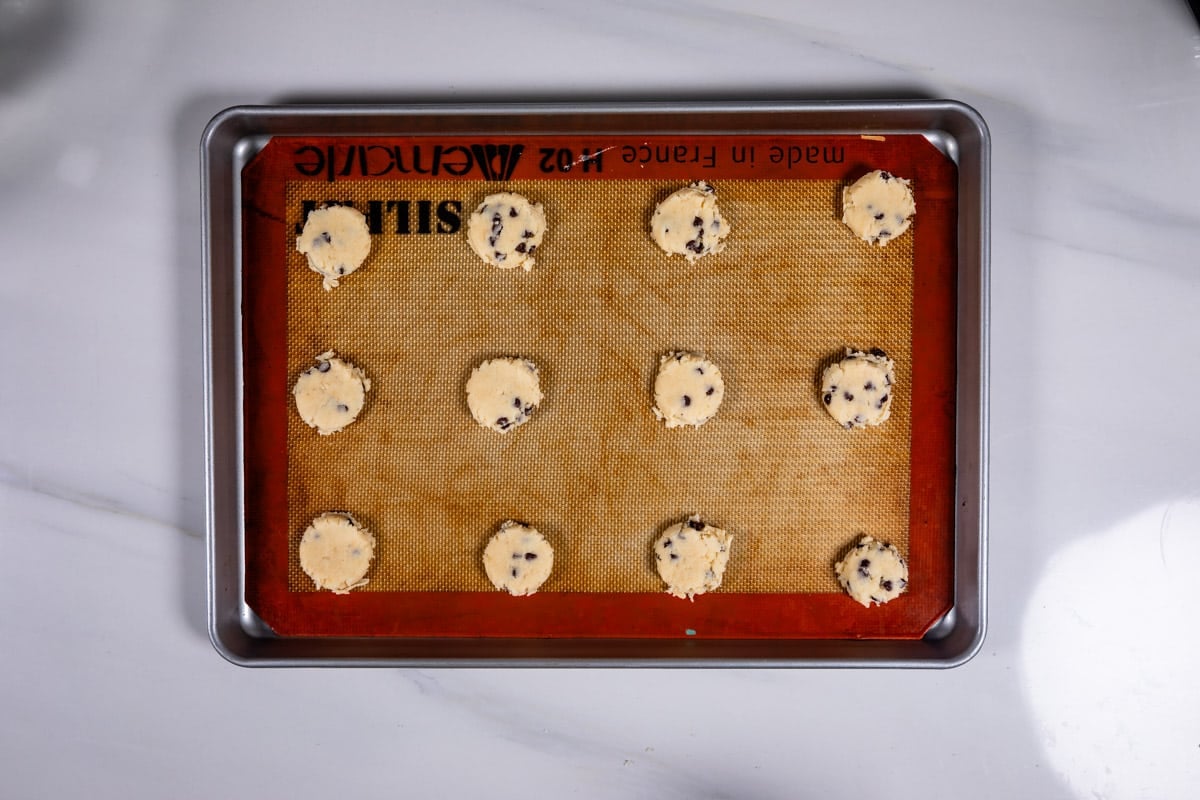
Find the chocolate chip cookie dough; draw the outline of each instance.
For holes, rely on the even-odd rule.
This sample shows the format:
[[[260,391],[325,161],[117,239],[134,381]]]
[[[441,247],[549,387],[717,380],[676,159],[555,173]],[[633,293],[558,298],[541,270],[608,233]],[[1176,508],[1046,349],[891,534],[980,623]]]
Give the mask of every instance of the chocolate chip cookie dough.
[[[728,562],[730,548],[733,537],[724,530],[704,523],[697,514],[685,521],[669,526],[656,541],[653,548],[658,572],[667,586],[667,592],[676,597],[693,600],[694,596],[719,588]]]
[[[296,240],[297,250],[306,256],[309,268],[323,276],[323,286],[328,292],[339,285],[339,279],[357,270],[367,258],[371,248],[371,239],[365,216],[350,206],[328,206],[310,212],[301,233]]]
[[[520,358],[498,358],[483,362],[473,370],[466,384],[467,404],[474,419],[482,426],[504,434],[527,421],[543,399],[537,366],[533,362]]]
[[[362,370],[336,356],[335,351],[331,350],[316,356],[317,365],[302,372],[294,386],[293,393],[298,413],[305,423],[317,429],[322,436],[339,432],[356,420],[364,405],[366,392],[370,387],[370,381]]]
[[[843,221],[857,237],[873,244],[885,245],[908,230],[916,210],[915,201],[909,180],[897,177],[885,171],[876,170],[867,174],[843,191]]]
[[[302,569],[314,582],[318,589],[326,589],[339,595],[367,584],[366,575],[373,557],[375,542],[374,536],[357,522],[348,512],[327,512],[317,516],[303,534],[299,547],[299,558]]]
[[[503,523],[484,549],[483,562],[486,574],[495,587],[516,596],[524,596],[534,594],[550,575],[553,567],[554,554],[551,546],[541,533],[529,525],[510,520]]]
[[[822,378],[822,401],[829,414],[846,429],[876,426],[888,420],[894,388],[894,363],[883,351],[876,348],[868,352],[847,349],[846,358],[826,369]]]
[[[835,571],[840,584],[851,598],[868,608],[873,604],[883,604],[897,597],[906,590],[908,582],[908,571],[907,564],[895,547],[887,543],[879,542],[868,536],[863,536],[857,545],[850,550],[843,559],[835,564]]]
[[[716,364],[696,354],[685,352],[669,352],[661,357],[658,371],[655,381],[653,414],[669,428],[684,426],[698,427],[711,419],[717,412],[723,399],[724,387],[722,375]]]
[[[660,203],[654,212],[651,221],[651,236],[655,243],[667,253],[683,255],[690,263],[705,255],[721,252],[724,248],[722,240],[729,234],[729,227],[722,217],[717,206],[715,191],[712,186],[704,182],[698,182],[675,192]]]
[[[483,261],[503,269],[520,267],[529,272],[535,264],[534,253],[540,245],[546,229],[546,220],[543,207],[516,193],[498,193],[486,197],[469,219],[467,234],[470,245]]]

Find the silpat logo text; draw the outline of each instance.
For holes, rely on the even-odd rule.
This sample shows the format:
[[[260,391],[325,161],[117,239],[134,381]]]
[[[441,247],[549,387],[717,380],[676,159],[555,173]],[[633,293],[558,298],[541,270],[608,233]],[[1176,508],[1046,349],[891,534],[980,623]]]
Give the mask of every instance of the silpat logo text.
[[[323,149],[309,144],[296,149],[294,167],[301,174],[310,177],[324,175],[329,183],[340,177],[377,177],[393,174],[414,174],[435,177],[440,175],[463,176],[477,169],[482,178],[489,181],[506,181],[510,179],[524,151],[524,144],[476,144],[467,145],[340,145],[329,145]]]

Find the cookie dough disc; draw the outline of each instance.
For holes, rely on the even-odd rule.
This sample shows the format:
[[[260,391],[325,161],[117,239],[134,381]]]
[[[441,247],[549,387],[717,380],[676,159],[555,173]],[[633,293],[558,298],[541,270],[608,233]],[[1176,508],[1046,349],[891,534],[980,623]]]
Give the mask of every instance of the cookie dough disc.
[[[654,553],[659,574],[667,585],[667,592],[676,597],[692,600],[694,596],[719,588],[728,560],[732,536],[724,530],[706,524],[696,515],[683,522],[672,525],[666,529],[654,544]]]
[[[910,226],[912,217],[915,213],[915,202],[909,180],[896,177],[885,171],[878,170],[868,173],[843,191],[843,221],[855,235],[866,241],[883,245],[905,232]]]
[[[534,253],[541,242],[546,229],[546,222],[543,206],[514,193],[500,193],[487,196],[477,210],[471,214],[468,225],[468,240],[472,248],[485,262],[504,269],[520,267],[529,272],[535,264]]]
[[[340,278],[353,272],[361,266],[371,250],[371,239],[365,216],[360,212],[348,206],[329,206],[310,212],[301,233],[296,240],[297,250],[306,256],[310,269],[324,276],[323,285],[327,291],[338,286]]]
[[[889,418],[894,386],[894,364],[882,350],[876,349],[866,353],[847,348],[845,359],[827,368],[822,377],[822,402],[831,416],[847,429],[879,425]]]
[[[905,591],[908,583],[908,570],[906,562],[892,545],[877,541],[869,536],[863,536],[859,543],[847,553],[845,557],[835,565],[835,571],[840,584],[851,597],[865,607],[870,607],[872,603],[883,604],[895,598]]]
[[[654,388],[655,404],[652,409],[657,418],[664,421],[668,429],[687,425],[698,427],[716,415],[723,398],[724,386],[721,372],[715,364],[695,354],[683,352],[671,352],[661,357]]]
[[[317,516],[303,534],[299,548],[299,556],[301,567],[320,589],[326,589],[338,594],[344,594],[367,583],[365,576],[373,556],[375,540],[372,534],[357,523],[349,513],[328,512]]]
[[[474,369],[466,385],[467,403],[473,417],[482,426],[503,433],[526,422],[543,398],[539,383],[538,369],[533,362],[519,358],[498,358],[484,362]]]
[[[651,235],[656,244],[668,254],[681,254],[690,262],[710,253],[719,253],[725,248],[722,239],[729,233],[729,228],[719,212],[713,187],[702,181],[682,189],[669,196],[658,205],[651,218]]]
[[[370,382],[361,369],[337,357],[332,350],[316,356],[317,365],[304,371],[296,382],[293,391],[298,412],[305,423],[316,428],[322,436],[338,432],[354,421],[364,406],[366,392],[370,387]]]
[[[499,589],[504,590],[515,596],[533,595],[550,575],[553,565],[553,549],[547,540],[533,527],[510,520],[503,523],[485,547],[483,559],[485,571],[490,581]]]

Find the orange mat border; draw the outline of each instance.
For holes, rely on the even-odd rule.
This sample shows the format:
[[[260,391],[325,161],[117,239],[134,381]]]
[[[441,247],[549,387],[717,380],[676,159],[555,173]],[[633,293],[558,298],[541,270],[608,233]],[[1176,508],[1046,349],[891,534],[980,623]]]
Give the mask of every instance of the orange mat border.
[[[288,636],[678,638],[912,639],[921,637],[952,606],[955,487],[957,232],[957,171],[954,164],[920,135],[878,137],[799,135],[687,136],[538,136],[519,137],[275,137],[242,171],[245,545],[245,602],[278,634]],[[853,179],[876,167],[914,178],[919,213],[913,224],[912,395],[909,564],[915,578],[907,594],[885,606],[865,609],[842,594],[706,594],[689,603],[661,593],[544,593],[517,599],[500,592],[363,592],[340,596],[325,592],[292,592],[288,590],[287,417],[291,401],[286,362],[286,252],[285,184],[287,180],[326,178],[335,200],[337,180],[403,180],[406,176],[478,181],[490,178],[585,180],[660,178],[684,181],[732,179]],[[578,160],[586,152],[603,152],[601,175]]]

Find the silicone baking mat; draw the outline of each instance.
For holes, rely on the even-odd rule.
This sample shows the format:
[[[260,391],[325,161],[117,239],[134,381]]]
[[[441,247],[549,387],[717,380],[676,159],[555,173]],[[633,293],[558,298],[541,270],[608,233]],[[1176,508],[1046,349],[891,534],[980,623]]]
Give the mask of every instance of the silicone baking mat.
[[[955,173],[953,164],[921,137],[791,137],[579,140],[274,139],[244,171],[246,257],[243,264],[247,447],[247,595],[251,605],[279,634],[509,636],[918,636],[949,606],[952,584]],[[891,419],[875,430],[844,431],[823,411],[817,386],[820,371],[849,346],[884,349],[898,365]],[[734,534],[731,556],[721,589],[690,602],[664,596],[649,547],[664,527],[694,513]],[[314,516],[326,510],[349,510],[375,534],[377,546],[367,585],[345,597],[317,591],[298,565],[298,538]],[[484,265],[466,243],[466,219],[487,193],[516,191],[544,205],[549,227],[531,273]],[[466,408],[464,386],[472,366],[499,355],[523,356],[539,364],[545,400],[529,422],[503,436],[476,425]],[[702,352],[722,368],[727,392],[719,414],[703,427],[668,430],[650,412],[657,359],[673,349]],[[338,434],[322,437],[299,420],[289,394],[295,377],[329,348],[363,369],[372,382],[360,420]],[[665,254],[648,238],[649,218],[658,201],[695,179],[711,182],[731,230],[724,251],[694,262]],[[294,245],[307,211],[330,202],[350,204],[367,214],[374,246],[364,265],[328,292]],[[840,223],[842,187],[874,167],[912,178],[919,213],[910,232],[882,248],[859,241]],[[524,520],[541,529],[555,548],[555,570],[536,596],[516,599],[492,589],[481,567],[482,548],[500,521]],[[911,591],[887,606],[864,610],[839,591],[832,564],[863,533],[891,542],[910,556]]]

